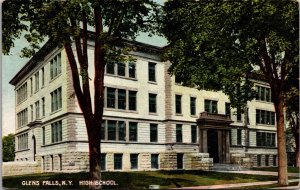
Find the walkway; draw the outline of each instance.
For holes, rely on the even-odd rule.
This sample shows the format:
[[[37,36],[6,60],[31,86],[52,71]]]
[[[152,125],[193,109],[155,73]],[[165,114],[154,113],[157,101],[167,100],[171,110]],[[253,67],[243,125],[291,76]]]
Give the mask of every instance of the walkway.
[[[277,183],[277,181],[266,181],[264,182],[254,182],[246,183],[228,184],[217,185],[203,186],[186,187],[178,188],[173,188],[176,189],[226,189],[242,187],[252,186],[256,186],[269,185]],[[300,186],[291,186],[287,187],[283,187],[271,188],[274,189],[299,189]],[[294,182],[299,182],[300,180],[298,179],[292,179],[294,180],[289,180],[289,183]]]
[[[227,184],[219,185],[201,186],[187,187],[177,188],[173,188],[176,189],[226,189],[243,187],[250,186],[255,186],[270,185],[275,184],[278,182],[276,181],[265,181],[261,182],[255,182],[247,183]],[[262,175],[268,175],[277,176],[278,174],[278,172],[260,171],[248,170],[244,170],[246,171],[215,171],[213,172],[230,173],[239,173],[243,174]],[[289,173],[288,176],[295,177],[299,177],[298,179],[293,179],[289,180],[289,183],[296,182],[300,182],[300,180],[299,174],[295,173]],[[298,186],[279,187],[273,188],[271,189],[295,189],[299,190],[300,188],[299,184]]]
[[[249,170],[237,171],[227,171],[213,170],[209,170],[211,171],[225,173],[239,173],[244,174],[259,175],[277,176],[278,174],[278,172],[264,171]],[[288,176],[293,177],[300,177],[300,175],[297,173],[288,173]]]

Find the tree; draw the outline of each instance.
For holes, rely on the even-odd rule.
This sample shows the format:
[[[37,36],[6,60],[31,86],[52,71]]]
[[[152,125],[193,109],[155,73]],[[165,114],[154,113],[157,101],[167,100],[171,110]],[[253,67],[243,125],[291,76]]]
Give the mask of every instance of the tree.
[[[20,37],[23,33],[30,45],[22,50],[23,56],[30,56],[34,54],[43,40],[47,38],[54,44],[65,49],[72,74],[74,91],[83,114],[88,135],[89,149],[90,176],[91,180],[100,180],[100,137],[103,112],[104,96],[104,68],[107,63],[122,60],[131,59],[123,55],[129,52],[128,45],[122,43],[122,39],[129,39],[133,40],[139,32],[151,32],[154,27],[154,18],[157,12],[157,4],[151,0],[128,0],[124,1],[120,0],[113,1],[109,0],[98,0],[42,1],[25,0],[23,1],[4,1],[3,6],[3,53],[8,54],[11,47],[13,47],[13,40]],[[87,51],[87,43],[92,39],[94,43],[94,63],[90,63]],[[94,78],[91,83],[88,70],[92,65],[94,68]],[[90,91],[91,84],[95,90],[93,96]]]
[[[3,157],[3,162],[14,161],[15,155],[15,145],[14,136],[13,134],[9,134],[6,136],[2,137],[2,141]]]
[[[297,75],[294,76],[289,78],[289,82],[287,84],[286,88],[290,89],[285,95],[286,119],[287,118],[288,123],[288,127],[290,127],[286,130],[291,133],[292,137],[294,138],[293,142],[295,146],[295,163],[298,168],[300,165],[300,159],[299,130],[299,88]],[[298,72],[296,71],[293,73],[295,74]],[[286,139],[289,140],[291,139]]]
[[[298,3],[295,1],[276,1],[268,0],[256,1],[252,0],[234,1],[189,1],[179,0],[166,2],[164,6],[164,14],[160,19],[161,31],[169,41],[169,45],[166,50],[165,56],[172,64],[170,68],[170,72],[180,79],[186,85],[195,85],[199,88],[204,88],[210,90],[221,90],[228,95],[234,107],[244,106],[247,99],[251,99],[252,88],[253,84],[250,79],[255,75],[268,82],[270,86],[273,101],[275,109],[277,126],[278,158],[278,183],[281,185],[288,185],[285,143],[284,115],[285,95],[290,92],[292,87],[287,85],[289,82],[289,78],[298,76],[299,44],[299,26]]]

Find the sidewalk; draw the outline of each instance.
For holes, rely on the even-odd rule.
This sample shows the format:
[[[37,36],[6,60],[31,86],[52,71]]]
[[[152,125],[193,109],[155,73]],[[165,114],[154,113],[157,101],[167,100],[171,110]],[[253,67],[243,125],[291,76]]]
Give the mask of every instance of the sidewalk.
[[[226,189],[242,187],[251,186],[269,185],[277,183],[277,181],[267,181],[263,182],[254,182],[246,183],[228,184],[217,185],[205,186],[198,186],[190,187],[174,188],[175,189]],[[290,186],[286,187],[281,187],[271,188],[274,189],[299,189],[299,186]],[[289,183],[294,182],[300,181],[299,179],[292,179],[294,180],[289,180]]]
[[[242,187],[253,186],[269,185],[278,183],[276,182],[278,181],[266,181],[262,182],[253,182],[247,183],[227,184],[218,185],[202,186],[186,187],[178,188],[173,188],[176,189],[226,189]],[[220,171],[218,170],[213,172],[230,173],[250,174],[255,175],[266,175],[277,176],[278,174],[278,172],[260,171],[247,170],[243,171]],[[294,177],[298,177],[298,179],[293,179],[289,180],[289,183],[296,182],[300,182],[300,178],[298,173],[288,173],[288,176]],[[300,189],[300,186],[290,186],[286,187],[281,187],[271,188],[274,189]]]
[[[225,173],[236,173],[247,174],[258,175],[262,175],[277,176],[278,174],[278,172],[262,171],[251,170],[237,171],[227,171],[213,170],[209,170],[211,171]],[[288,173],[288,176],[293,177],[300,177],[300,175],[297,173]]]

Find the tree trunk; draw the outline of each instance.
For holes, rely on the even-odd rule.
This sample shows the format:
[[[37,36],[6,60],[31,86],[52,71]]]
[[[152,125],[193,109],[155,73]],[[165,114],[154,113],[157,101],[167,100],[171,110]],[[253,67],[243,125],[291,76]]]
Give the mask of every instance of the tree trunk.
[[[276,114],[277,130],[277,136],[278,156],[278,184],[282,186],[287,186],[288,184],[287,165],[286,146],[285,136],[284,119],[284,112],[283,99],[282,95],[278,95],[280,96],[274,102],[275,110]]]
[[[293,135],[294,135],[296,148],[295,149],[295,157],[296,167],[300,167],[300,154],[299,150],[300,152],[299,141],[299,134],[298,132],[294,132]]]
[[[101,170],[100,159],[101,154],[100,147],[100,133],[101,125],[97,124],[94,121],[93,124],[89,126],[87,126],[88,138],[89,148],[89,152],[90,174],[90,180],[93,181],[99,181],[101,178]],[[101,189],[101,186],[99,185],[90,185],[89,188],[92,189]]]

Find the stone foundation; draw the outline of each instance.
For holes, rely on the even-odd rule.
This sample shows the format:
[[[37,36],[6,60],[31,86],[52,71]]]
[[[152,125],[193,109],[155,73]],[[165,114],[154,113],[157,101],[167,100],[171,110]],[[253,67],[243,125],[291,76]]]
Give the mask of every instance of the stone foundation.
[[[2,175],[5,176],[10,176],[27,174],[36,173],[42,173],[42,169],[38,162],[3,162],[2,169]]]

